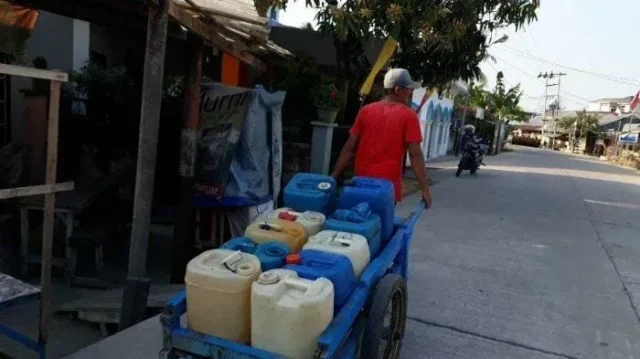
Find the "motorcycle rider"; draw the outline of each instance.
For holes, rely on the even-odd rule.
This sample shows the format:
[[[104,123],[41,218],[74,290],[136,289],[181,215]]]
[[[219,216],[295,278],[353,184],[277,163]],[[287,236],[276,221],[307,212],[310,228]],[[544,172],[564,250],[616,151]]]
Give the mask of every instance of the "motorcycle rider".
[[[467,150],[467,146],[476,147],[478,141],[477,140],[475,133],[475,128],[472,124],[468,124],[464,126],[463,127],[463,134],[460,145],[460,150],[463,154]]]

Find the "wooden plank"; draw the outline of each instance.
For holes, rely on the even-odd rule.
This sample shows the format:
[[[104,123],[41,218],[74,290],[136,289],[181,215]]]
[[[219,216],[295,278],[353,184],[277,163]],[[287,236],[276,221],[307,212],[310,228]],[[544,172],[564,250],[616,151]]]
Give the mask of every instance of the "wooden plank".
[[[0,64],[0,73],[16,76],[55,81],[60,82],[68,82],[68,74],[63,72],[47,70],[38,69],[26,67],[4,64]]]
[[[163,1],[155,5],[150,2],[149,9],[148,22],[143,79],[141,117],[139,127],[138,156],[136,170],[136,178],[134,194],[133,219],[131,234],[127,277],[142,277],[146,275],[146,268],[151,208],[153,200],[153,196],[156,162],[164,70],[164,61],[166,49],[168,18],[168,1]]]
[[[121,313],[119,323],[118,330],[121,331],[144,320],[147,307],[147,303],[149,295],[150,285],[150,280],[147,278],[127,278],[127,282],[123,294]]]
[[[47,193],[45,197],[42,244],[41,285],[40,319],[39,342],[43,344],[46,343],[48,332],[48,323],[50,318],[51,296],[51,269],[53,238],[55,206],[55,193]],[[61,90],[61,81],[50,81],[47,147],[46,184],[54,185],[56,181],[57,161],[59,118],[59,113]]]
[[[5,199],[38,195],[65,191],[69,191],[74,189],[74,182],[62,182],[64,183],[50,184],[32,186],[20,187],[5,189],[0,190],[0,200]]]

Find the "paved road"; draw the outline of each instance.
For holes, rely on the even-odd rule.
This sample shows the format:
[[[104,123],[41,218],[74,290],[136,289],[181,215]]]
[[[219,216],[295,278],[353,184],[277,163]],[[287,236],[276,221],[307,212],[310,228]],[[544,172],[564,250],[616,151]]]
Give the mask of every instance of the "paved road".
[[[409,290],[409,318],[402,358],[453,359],[475,359],[640,358],[640,175],[636,172],[580,157],[518,147],[514,152],[488,158],[478,177],[453,178],[453,169],[432,170],[432,176],[441,181],[434,188],[435,205],[417,226],[412,248]],[[399,210],[406,211],[412,203],[405,203]]]

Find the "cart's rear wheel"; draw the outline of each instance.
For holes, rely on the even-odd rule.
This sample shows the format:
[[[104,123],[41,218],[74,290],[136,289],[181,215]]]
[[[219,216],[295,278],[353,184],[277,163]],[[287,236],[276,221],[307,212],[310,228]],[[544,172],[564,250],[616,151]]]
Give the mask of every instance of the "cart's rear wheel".
[[[405,329],[407,310],[407,295],[406,284],[404,278],[395,274],[388,274],[381,279],[375,289],[371,303],[368,317],[363,336],[361,350],[361,359],[395,359],[399,357],[400,352]]]

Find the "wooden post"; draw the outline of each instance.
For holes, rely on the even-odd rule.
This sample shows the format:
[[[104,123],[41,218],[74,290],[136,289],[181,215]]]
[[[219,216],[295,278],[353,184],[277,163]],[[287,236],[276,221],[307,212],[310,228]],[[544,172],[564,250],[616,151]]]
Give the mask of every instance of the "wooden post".
[[[134,197],[133,219],[130,243],[127,280],[123,295],[120,322],[122,328],[136,324],[143,319],[140,314],[140,308],[146,308],[148,296],[148,281],[145,280],[150,221],[153,198],[155,169],[164,72],[164,62],[167,37],[168,15],[168,0],[158,0],[157,3],[149,1],[148,21],[142,95],[141,118],[140,122],[136,181]]]
[[[133,221],[131,234],[128,273],[128,277],[143,277],[146,273],[146,267],[149,231],[153,194],[160,112],[161,105],[168,18],[167,8],[169,0],[160,0],[156,3],[149,1],[148,21],[142,95],[141,118],[140,122],[137,167],[133,214]]]
[[[171,283],[182,283],[184,279],[186,262],[188,261],[188,246],[193,242],[189,237],[189,230],[191,221],[192,203],[192,193],[197,144],[196,146],[197,132],[200,119],[200,97],[202,73],[202,63],[204,43],[202,39],[190,31],[187,36],[186,67],[184,85],[184,107],[183,116],[184,126],[181,137],[181,152],[179,173],[180,177],[180,190],[178,212],[174,229]]]
[[[51,289],[51,270],[55,201],[55,192],[45,194],[44,201],[44,212],[41,263],[41,287],[40,318],[39,339],[40,343],[46,343],[48,332],[48,323],[50,315]],[[47,147],[46,178],[46,185],[54,185],[56,181],[57,163],[59,111],[61,82],[53,80],[50,83],[48,118]]]

